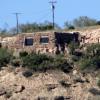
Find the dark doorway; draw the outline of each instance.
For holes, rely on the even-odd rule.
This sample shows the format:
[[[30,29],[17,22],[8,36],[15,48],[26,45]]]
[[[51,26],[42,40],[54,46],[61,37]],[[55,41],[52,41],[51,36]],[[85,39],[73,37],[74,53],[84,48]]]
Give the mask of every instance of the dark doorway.
[[[65,52],[63,51],[65,51],[66,44],[70,44],[71,42],[75,42],[75,43],[79,42],[79,38],[78,40],[79,36],[80,35],[76,32],[77,33],[65,33],[55,32],[55,41],[56,39],[55,43],[58,49],[60,45],[61,51]]]

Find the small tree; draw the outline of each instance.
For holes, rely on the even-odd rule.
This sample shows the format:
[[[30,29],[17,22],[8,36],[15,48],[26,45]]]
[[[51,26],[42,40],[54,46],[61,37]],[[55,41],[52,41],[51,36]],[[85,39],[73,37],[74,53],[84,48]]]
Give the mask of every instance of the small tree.
[[[97,21],[94,19],[90,18],[86,16],[80,16],[80,17],[73,20],[73,25],[77,27],[81,27],[90,26],[97,25]]]
[[[75,29],[75,28],[71,22],[66,21],[64,24],[65,30],[66,28],[69,29]]]
[[[8,50],[4,48],[0,48],[0,67],[1,67],[9,63],[12,57],[11,53],[8,51],[6,51]]]

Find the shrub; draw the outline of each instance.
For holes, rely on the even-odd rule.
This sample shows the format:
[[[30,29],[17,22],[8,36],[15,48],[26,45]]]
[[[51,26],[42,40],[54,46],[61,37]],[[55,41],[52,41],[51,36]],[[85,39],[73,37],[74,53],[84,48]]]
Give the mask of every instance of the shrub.
[[[36,70],[40,71],[44,70],[49,69],[50,65],[51,63],[52,65],[53,59],[53,58],[43,54],[38,54],[32,53],[28,55],[27,56],[22,58],[23,66],[27,66],[25,67],[29,66],[27,67],[35,71],[38,71]]]
[[[8,50],[4,48],[0,48],[0,67],[1,67],[9,63],[12,57],[11,53],[8,51],[6,51]]]
[[[97,21],[97,25],[100,25],[100,21]]]
[[[91,64],[91,60],[89,59],[84,59],[84,58],[80,60],[79,63],[80,69],[83,70],[89,68],[90,68]]]
[[[19,67],[22,63],[21,64],[21,60],[16,58],[17,59],[12,59],[10,63],[11,65],[15,67]]]
[[[92,44],[88,46],[87,47],[86,52],[85,50],[82,56],[80,56],[80,60],[79,58],[78,63],[79,65],[81,70],[93,71],[99,69],[100,67],[100,44]]]
[[[73,66],[66,60],[68,59],[60,58],[55,58],[54,64],[55,68],[59,69],[66,73],[68,73],[74,68],[70,67]]]
[[[71,25],[71,26],[68,27],[68,29],[75,29],[75,27]]]
[[[100,78],[97,84],[100,88]]]
[[[71,56],[72,60],[73,61],[75,62],[79,61],[79,57],[74,55]]]
[[[73,25],[76,27],[81,27],[92,26],[97,25],[97,21],[94,19],[90,18],[86,16],[80,16],[80,17],[73,20]]]
[[[58,57],[59,56],[55,57],[48,56],[44,54],[40,54],[30,53],[32,54],[28,54],[27,56],[21,58],[23,66],[24,67],[26,67],[33,70],[34,71],[40,71],[44,72],[48,70],[51,70],[54,69],[52,70],[57,69],[63,70],[62,71],[67,73],[68,71],[69,73],[72,68],[70,64],[69,64],[67,60],[60,56]]]
[[[88,46],[87,47],[85,54],[86,57],[87,55],[87,58],[92,58],[90,59],[98,58],[96,59],[100,58],[100,44],[96,43],[98,44],[92,44]]]
[[[21,52],[20,52],[19,56],[20,54],[20,57],[24,57],[28,55],[29,54],[25,51]]]
[[[70,50],[70,54],[73,55],[75,51],[75,50],[79,48],[79,44],[77,43],[71,42],[68,46]]]

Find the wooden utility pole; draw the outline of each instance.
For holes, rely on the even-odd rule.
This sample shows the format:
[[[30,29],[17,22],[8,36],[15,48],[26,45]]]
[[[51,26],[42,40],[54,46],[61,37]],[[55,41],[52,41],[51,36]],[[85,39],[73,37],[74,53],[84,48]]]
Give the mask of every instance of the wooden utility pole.
[[[22,13],[12,13],[15,14],[16,18],[16,30],[17,30],[16,32],[18,35],[19,31],[19,22],[18,15]]]
[[[52,9],[52,21],[53,19],[52,24],[54,30],[55,27],[55,5],[53,5],[57,2],[55,1],[51,1],[48,3],[51,3]]]

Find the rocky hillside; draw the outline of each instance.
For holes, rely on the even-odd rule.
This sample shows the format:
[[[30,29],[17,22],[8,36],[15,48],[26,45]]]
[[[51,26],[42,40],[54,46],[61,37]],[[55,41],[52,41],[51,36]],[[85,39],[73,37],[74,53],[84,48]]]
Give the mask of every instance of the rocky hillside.
[[[99,42],[100,43],[100,26],[97,27],[83,28],[83,29],[76,29],[74,32],[76,32],[76,31],[80,33],[80,35],[85,36],[85,43],[89,44],[88,43],[98,43]],[[73,31],[72,32],[73,32]]]
[[[27,78],[22,75],[24,74],[22,74],[24,70],[21,68],[12,69],[10,68],[2,68],[4,69],[0,71],[0,100],[100,100],[100,88],[98,87],[96,81],[97,83],[98,78],[93,75],[88,74],[80,73],[76,70],[72,70],[74,71],[68,74],[63,73],[65,72],[57,71],[48,71],[44,73],[34,73],[31,77]]]

